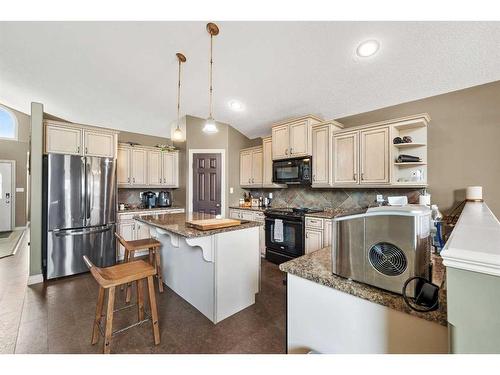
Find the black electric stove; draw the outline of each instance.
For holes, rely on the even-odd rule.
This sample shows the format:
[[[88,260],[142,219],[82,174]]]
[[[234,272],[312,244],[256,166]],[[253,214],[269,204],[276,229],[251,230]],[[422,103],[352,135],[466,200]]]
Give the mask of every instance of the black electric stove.
[[[272,208],[265,211],[265,231],[266,253],[266,259],[274,263],[279,264],[295,258],[304,255],[305,245],[305,215],[308,213],[321,212],[321,209],[314,209],[302,208]],[[280,232],[275,230],[275,225],[282,225],[282,236],[274,236]]]

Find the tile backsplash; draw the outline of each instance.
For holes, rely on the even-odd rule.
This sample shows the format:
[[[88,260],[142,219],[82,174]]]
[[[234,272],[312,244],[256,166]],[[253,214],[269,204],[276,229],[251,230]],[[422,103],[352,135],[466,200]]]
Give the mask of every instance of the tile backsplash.
[[[268,196],[269,192],[273,194],[272,207],[300,207],[330,209],[352,209],[363,208],[376,205],[376,194],[382,194],[386,200],[388,196],[408,196],[408,203],[418,203],[418,198],[423,189],[355,189],[323,189],[299,186],[291,186],[285,189],[253,189],[249,191],[256,197],[264,196]]]

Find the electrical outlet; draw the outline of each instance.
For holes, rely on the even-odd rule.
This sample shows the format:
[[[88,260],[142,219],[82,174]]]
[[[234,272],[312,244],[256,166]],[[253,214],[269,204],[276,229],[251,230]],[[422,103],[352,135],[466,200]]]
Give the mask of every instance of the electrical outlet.
[[[379,194],[377,195],[376,196],[376,202],[378,203],[382,203],[384,202],[384,198],[383,195]]]
[[[231,194],[235,193],[234,192],[234,191],[233,187],[230,187],[229,192]]]

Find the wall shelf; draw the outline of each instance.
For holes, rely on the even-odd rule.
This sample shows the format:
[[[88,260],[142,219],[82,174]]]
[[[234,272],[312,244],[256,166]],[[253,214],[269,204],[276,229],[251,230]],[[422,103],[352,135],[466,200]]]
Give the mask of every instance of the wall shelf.
[[[427,145],[424,143],[410,142],[412,143],[407,143],[393,144],[395,147],[400,148],[405,148],[418,147],[422,147]]]
[[[403,162],[401,163],[395,162],[394,165],[399,166],[420,166],[427,165],[427,163],[425,162]]]

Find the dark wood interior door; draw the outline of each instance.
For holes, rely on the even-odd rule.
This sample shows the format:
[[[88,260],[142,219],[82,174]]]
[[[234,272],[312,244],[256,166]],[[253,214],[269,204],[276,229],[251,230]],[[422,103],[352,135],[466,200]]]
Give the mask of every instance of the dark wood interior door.
[[[202,153],[200,154],[193,154],[193,212],[197,212],[215,215],[221,213],[221,155],[217,153],[209,154]]]

